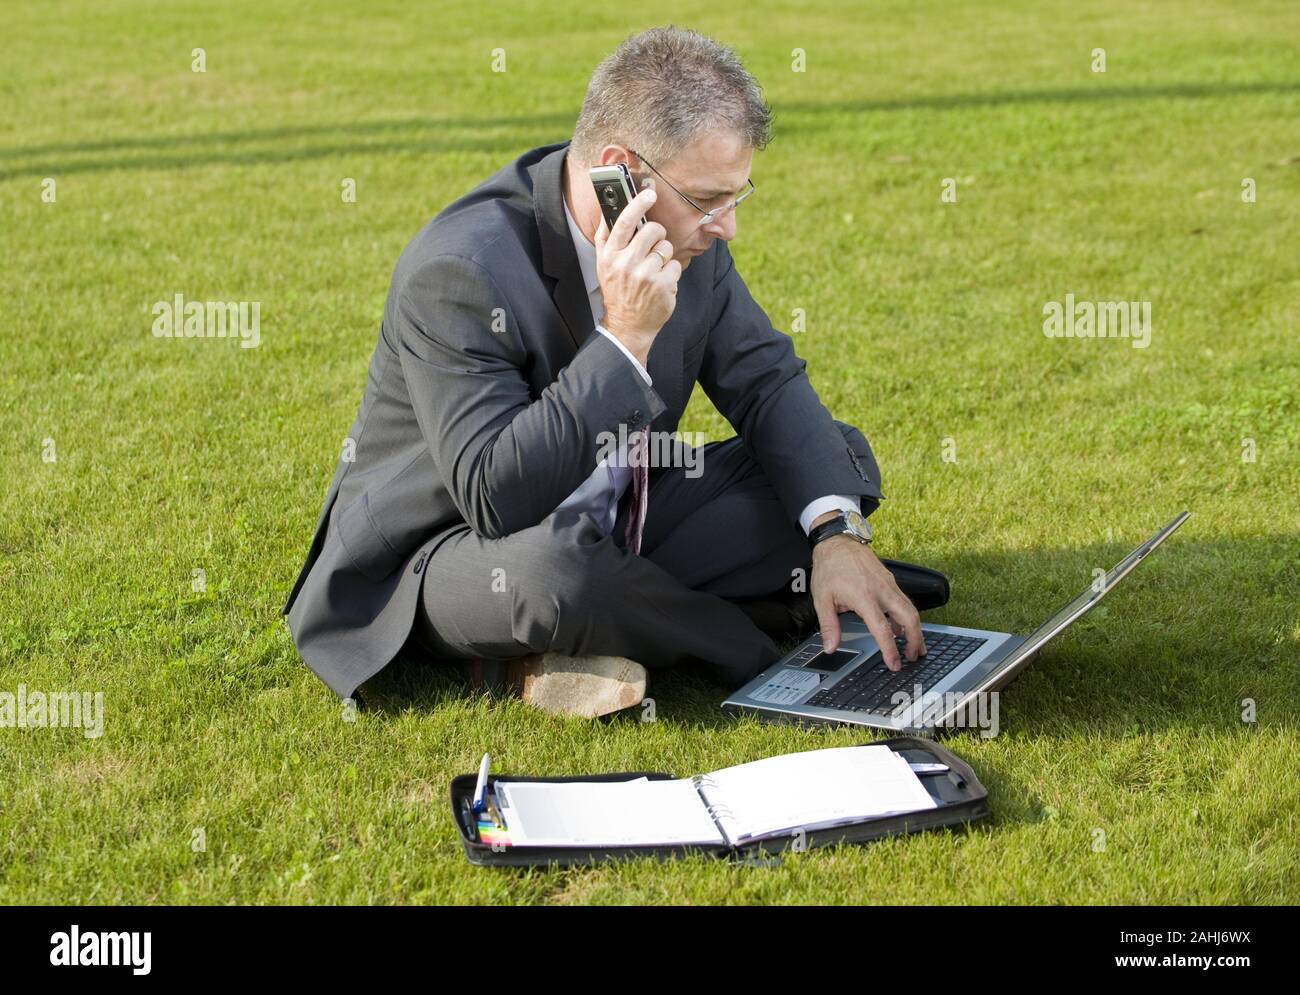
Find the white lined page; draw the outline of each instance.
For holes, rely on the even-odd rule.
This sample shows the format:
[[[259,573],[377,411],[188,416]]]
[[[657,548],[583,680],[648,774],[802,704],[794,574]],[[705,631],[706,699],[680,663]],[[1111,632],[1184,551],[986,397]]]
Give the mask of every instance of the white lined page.
[[[512,846],[641,846],[701,843],[722,845],[726,843],[690,779],[641,780],[626,782],[498,782],[496,788]]]
[[[735,825],[741,840],[828,825],[857,822],[888,815],[934,808],[938,806],[904,759],[883,744],[852,747],[832,748],[782,755],[722,769],[703,776],[710,802],[716,801],[729,812],[728,829]]]

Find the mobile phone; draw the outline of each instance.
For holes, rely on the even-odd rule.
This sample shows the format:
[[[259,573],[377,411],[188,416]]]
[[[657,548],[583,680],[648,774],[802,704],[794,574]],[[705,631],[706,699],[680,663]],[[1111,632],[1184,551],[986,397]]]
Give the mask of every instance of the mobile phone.
[[[589,172],[597,197],[598,202],[608,228],[611,232],[620,214],[637,194],[636,184],[625,163],[617,163],[612,165],[592,167]],[[642,216],[638,221],[638,227],[644,226],[645,220]]]

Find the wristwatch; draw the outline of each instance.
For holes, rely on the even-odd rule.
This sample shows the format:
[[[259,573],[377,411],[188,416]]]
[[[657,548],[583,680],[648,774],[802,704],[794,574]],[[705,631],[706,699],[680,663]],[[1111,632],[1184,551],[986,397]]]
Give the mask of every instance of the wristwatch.
[[[813,528],[809,535],[809,544],[813,547],[831,536],[845,534],[864,544],[870,544],[872,537],[872,530],[866,519],[857,511],[841,511],[837,516]]]

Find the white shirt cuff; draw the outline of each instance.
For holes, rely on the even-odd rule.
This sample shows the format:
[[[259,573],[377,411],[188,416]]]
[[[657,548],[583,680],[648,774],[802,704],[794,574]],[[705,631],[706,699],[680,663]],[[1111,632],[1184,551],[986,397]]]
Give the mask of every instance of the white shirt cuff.
[[[832,495],[816,499],[809,503],[800,515],[799,522],[806,534],[811,532],[812,522],[822,515],[830,511],[860,511],[860,498],[841,495]]]
[[[616,346],[621,350],[634,365],[645,381],[648,385],[652,385],[652,380],[648,372],[635,356],[607,329],[601,324],[596,324],[596,330],[607,337]]]

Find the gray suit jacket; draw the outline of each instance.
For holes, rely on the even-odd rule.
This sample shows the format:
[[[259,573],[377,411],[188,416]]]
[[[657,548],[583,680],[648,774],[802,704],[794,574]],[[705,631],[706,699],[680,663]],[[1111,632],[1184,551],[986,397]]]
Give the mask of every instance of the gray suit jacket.
[[[499,538],[540,523],[593,472],[600,452],[598,435],[642,427],[673,433],[697,380],[765,471],[794,522],[809,501],[828,494],[862,495],[865,514],[880,501],[879,472],[872,452],[854,453],[813,389],[787,335],[775,331],[735,269],[725,241],[718,240],[682,273],[674,315],[658,334],[648,359],[652,388],[612,342],[595,332],[586,291],[564,214],[561,170],[568,142],[529,151],[440,213],[407,246],[396,265],[358,414],[349,433],[355,452],[343,454],[332,478],[306,561],[284,608],[296,645],[307,664],[341,697],[347,697],[398,654],[413,628],[423,566],[451,531],[466,524],[483,537]]]

